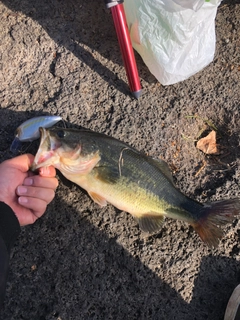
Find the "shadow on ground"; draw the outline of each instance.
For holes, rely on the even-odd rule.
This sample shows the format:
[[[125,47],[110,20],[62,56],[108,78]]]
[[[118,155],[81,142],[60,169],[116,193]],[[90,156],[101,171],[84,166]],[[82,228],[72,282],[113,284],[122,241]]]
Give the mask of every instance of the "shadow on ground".
[[[110,236],[89,222],[89,216],[94,214],[86,203],[86,197],[82,196],[77,203],[73,202],[66,203],[63,199],[67,192],[71,193],[71,186],[67,187],[61,184],[54,201],[50,204],[45,217],[39,220],[32,226],[23,228],[21,236],[13,251],[5,305],[0,318],[5,320],[20,319],[28,320],[71,319],[157,319],[197,320],[204,319],[218,320],[223,319],[225,308],[231,293],[240,280],[240,271],[239,262],[233,259],[225,257],[210,255],[203,257],[189,304],[181,297],[181,290],[177,291],[159,277],[147,266],[142,263],[140,257],[134,257],[130,254],[119,244],[117,235]],[[3,108],[2,113],[6,121],[1,130],[4,143],[0,151],[6,158],[11,156],[8,150],[12,138],[9,133],[27,118],[39,115],[39,113],[14,112]],[[29,151],[33,153],[35,146],[31,146]],[[11,119],[18,119],[19,123],[15,123]],[[173,282],[181,281],[177,277]]]
[[[95,72],[99,74],[102,78],[121,92],[125,94],[129,91],[127,82],[119,78],[117,74],[103,65],[99,60],[94,57],[94,50],[107,59],[122,66],[123,64],[117,38],[110,11],[105,8],[104,1],[92,1],[88,2],[80,0],[76,1],[55,0],[36,2],[32,0],[26,0],[23,2],[15,1],[3,1],[12,11],[20,11],[32,19],[37,21],[45,29],[49,35],[59,46],[63,46],[77,57],[81,61],[88,66]],[[55,65],[59,56],[57,52],[51,64],[51,72],[54,76],[55,70]],[[136,53],[136,57],[142,68],[147,71],[146,67],[140,63],[141,59]],[[104,39],[108,40],[109,49],[107,51]]]
[[[126,82],[118,77],[117,73],[105,67],[99,60],[95,58],[93,52],[96,51],[107,59],[119,65],[123,65],[115,30],[110,12],[105,6],[104,1],[92,1],[88,2],[80,0],[76,1],[55,0],[36,2],[32,0],[25,0],[20,2],[17,0],[10,1],[6,0],[1,1],[13,11],[20,11],[32,19],[36,21],[46,30],[49,35],[59,46],[63,46],[77,57],[81,61],[89,67],[111,85],[115,87],[121,92],[125,94],[129,92],[128,85]],[[136,61],[142,78],[151,83],[156,83],[157,81],[150,73],[139,55],[135,52]],[[53,59],[50,68],[53,75],[55,74],[55,67],[58,57],[58,52]],[[240,2],[237,0],[226,0],[221,4],[230,6]],[[104,39],[106,39],[110,49],[106,50]]]

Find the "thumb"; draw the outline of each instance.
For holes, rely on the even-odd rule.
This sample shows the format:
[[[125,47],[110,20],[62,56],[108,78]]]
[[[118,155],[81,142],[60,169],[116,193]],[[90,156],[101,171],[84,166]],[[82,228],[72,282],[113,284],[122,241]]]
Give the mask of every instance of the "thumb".
[[[23,172],[27,172],[30,168],[30,167],[34,160],[34,156],[31,154],[24,154],[19,156],[18,156],[14,158],[7,160],[6,161],[7,164]]]

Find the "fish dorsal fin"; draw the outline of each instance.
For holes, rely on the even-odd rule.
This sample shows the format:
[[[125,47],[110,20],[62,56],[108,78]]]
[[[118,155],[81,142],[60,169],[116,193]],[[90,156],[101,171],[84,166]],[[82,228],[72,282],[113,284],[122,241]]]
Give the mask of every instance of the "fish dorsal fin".
[[[93,201],[100,205],[102,207],[107,205],[107,202],[105,198],[104,198],[100,195],[94,192],[89,192],[89,194]]]
[[[158,231],[161,227],[163,223],[164,220],[164,216],[158,214],[153,212],[151,212],[141,216],[140,218],[137,218],[139,225],[139,226],[143,231],[152,233]]]
[[[100,167],[95,167],[93,171],[97,179],[101,180],[103,182],[111,184],[115,184],[118,181],[119,177],[119,172],[118,168],[116,168],[109,166],[98,166]]]
[[[167,163],[163,160],[159,159],[156,159],[150,158],[150,162],[151,160],[153,164],[160,169],[163,174],[172,182],[173,185],[174,183],[173,179],[172,174]]]

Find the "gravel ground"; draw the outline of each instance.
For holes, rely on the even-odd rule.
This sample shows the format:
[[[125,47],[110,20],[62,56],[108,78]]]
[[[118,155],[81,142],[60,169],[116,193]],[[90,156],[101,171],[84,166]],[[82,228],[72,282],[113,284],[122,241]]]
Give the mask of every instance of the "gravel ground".
[[[31,0],[3,0],[0,4],[0,94],[1,138],[0,153],[1,161],[13,156],[9,150],[16,127],[28,118],[44,114],[59,114],[69,126],[83,126],[118,138],[154,157],[165,159],[172,170],[175,183],[183,193],[201,202],[240,197],[239,179],[240,175],[240,103],[240,1],[224,1],[218,9],[216,20],[217,45],[214,61],[203,70],[184,82],[164,87],[153,77],[137,53],[136,57],[144,95],[138,100],[133,99],[129,93],[126,77],[110,12],[96,1],[50,0],[35,1]],[[11,265],[4,308],[0,313],[0,319],[5,320],[133,319],[222,320],[231,292],[240,281],[239,249],[240,225],[238,219],[224,228],[225,234],[217,249],[208,249],[189,225],[178,221],[166,220],[160,233],[149,235],[141,231],[131,215],[116,209],[110,205],[103,209],[93,202],[82,189],[62,179],[56,197],[49,206],[44,217],[31,226],[24,227],[12,252]],[[217,127],[217,140],[220,150],[220,155],[205,155],[196,148],[196,141],[201,135],[210,131],[213,126]],[[28,148],[28,152],[36,152],[38,142]]]

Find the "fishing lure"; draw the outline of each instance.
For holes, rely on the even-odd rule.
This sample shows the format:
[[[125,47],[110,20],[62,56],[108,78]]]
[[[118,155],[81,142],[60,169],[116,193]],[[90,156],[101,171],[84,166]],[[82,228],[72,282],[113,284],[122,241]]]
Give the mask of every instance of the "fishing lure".
[[[10,147],[10,151],[13,152],[19,151],[19,148],[21,144],[21,142],[30,142],[35,140],[39,138],[40,137],[39,130],[40,127],[47,128],[51,127],[58,122],[62,120],[63,119],[59,116],[38,116],[40,117],[36,117],[29,119],[21,124],[16,130],[15,133],[15,137]]]

